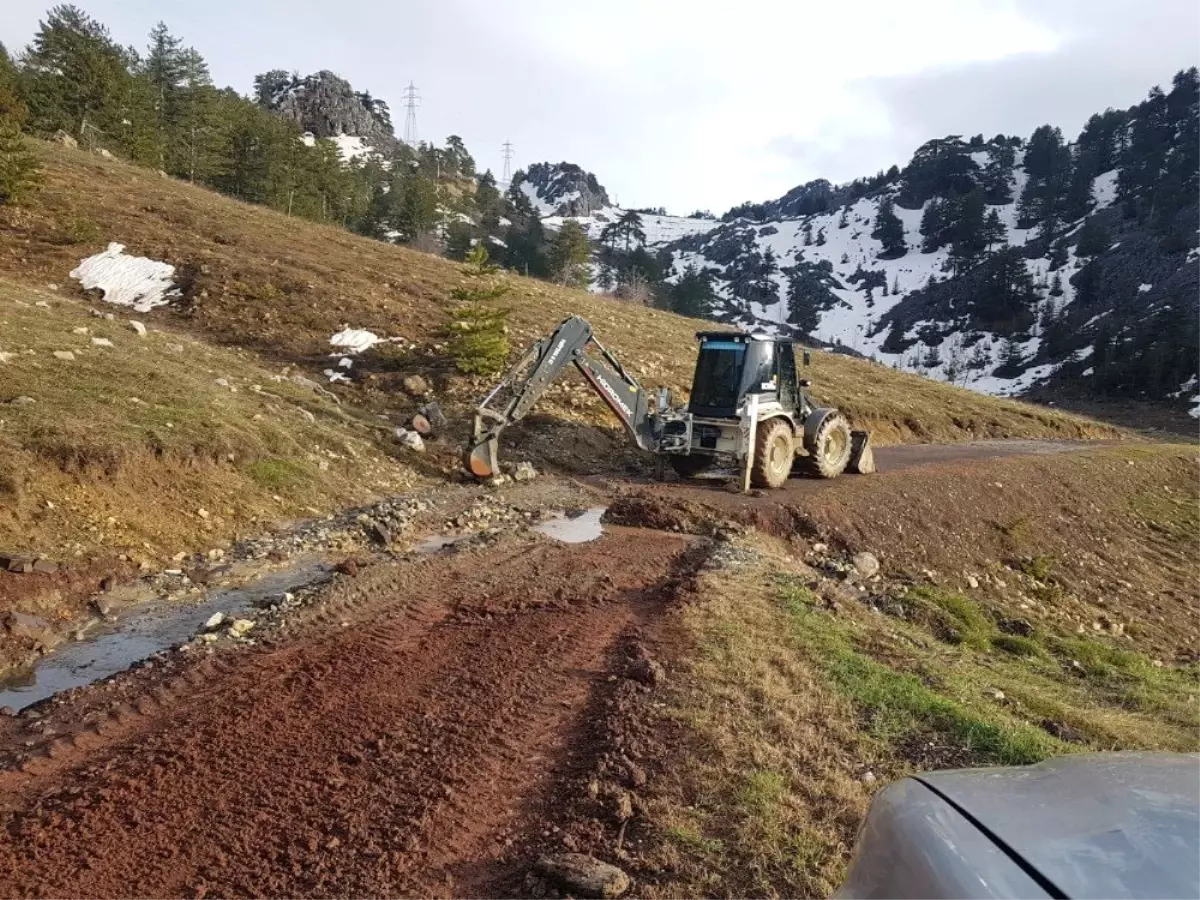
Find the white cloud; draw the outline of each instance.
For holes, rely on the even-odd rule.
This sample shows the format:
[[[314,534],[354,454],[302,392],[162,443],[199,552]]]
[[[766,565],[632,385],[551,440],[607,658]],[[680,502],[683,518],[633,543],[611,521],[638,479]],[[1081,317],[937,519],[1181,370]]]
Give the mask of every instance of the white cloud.
[[[439,140],[452,133],[461,134],[481,165],[500,169],[500,143],[513,141],[518,163],[570,160],[590,169],[625,205],[665,205],[678,213],[705,206],[719,212],[740,201],[769,199],[812,177],[844,180],[904,162],[918,142],[946,132],[1023,133],[1048,120],[1071,132],[1094,110],[1137,102],[1151,84],[1194,62],[1200,13],[1194,0],[1007,0],[865,0],[821,3],[790,0],[611,0],[602,4],[522,0],[486,4],[469,0],[414,0],[392,5],[363,0],[238,3],[222,0],[162,7],[148,0],[84,0],[83,7],[110,26],[117,41],[141,46],[158,17],[207,57],[216,81],[248,91],[254,74],[272,68],[335,71],[393,105],[394,120],[401,124],[400,91],[411,78],[424,95],[418,121],[422,136]],[[13,50],[26,44],[50,0],[6,0],[0,38]]]

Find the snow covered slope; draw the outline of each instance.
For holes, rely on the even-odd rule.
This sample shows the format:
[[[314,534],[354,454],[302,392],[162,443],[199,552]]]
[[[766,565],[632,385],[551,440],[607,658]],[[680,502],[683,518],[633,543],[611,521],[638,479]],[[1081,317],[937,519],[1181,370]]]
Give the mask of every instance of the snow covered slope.
[[[673,268],[677,277],[688,264],[700,267],[710,264],[704,249],[736,235],[760,254],[773,256],[781,270],[769,276],[777,288],[773,302],[743,302],[732,295],[728,278],[718,273],[714,282],[721,300],[718,309],[721,320],[790,332],[788,296],[789,277],[783,270],[802,262],[826,269],[832,277],[829,290],[837,302],[819,312],[819,325],[808,335],[823,344],[844,349],[932,377],[1003,395],[1022,393],[1050,371],[1042,367],[1031,367],[1005,378],[992,374],[993,365],[968,368],[963,334],[955,333],[906,351],[891,352],[884,346],[890,333],[880,326],[907,296],[946,276],[950,255],[947,247],[923,254],[920,224],[930,200],[915,210],[893,207],[903,226],[908,252],[896,259],[880,259],[884,247],[872,233],[881,198],[895,196],[895,186],[869,198],[862,198],[829,213],[758,223],[734,222],[712,232],[697,250],[676,250]],[[1007,227],[1009,246],[1023,246],[1037,236],[1034,228],[1017,228],[1015,202],[993,206]],[[974,358],[997,361],[1006,339],[984,332],[971,343]],[[1074,290],[1068,279],[1082,267],[1072,248],[1060,274],[1062,294],[1056,301],[1060,309],[1070,305]],[[1028,270],[1049,300],[1050,258],[1041,255],[1027,261]],[[1024,359],[1036,358],[1040,338],[1034,335],[1014,343]],[[1110,205],[1112,201],[1111,185],[1116,172],[1099,177],[1100,190],[1092,189]],[[907,328],[906,337],[911,341],[930,322],[919,318]],[[1017,165],[1014,179],[1018,194],[1025,177]]]

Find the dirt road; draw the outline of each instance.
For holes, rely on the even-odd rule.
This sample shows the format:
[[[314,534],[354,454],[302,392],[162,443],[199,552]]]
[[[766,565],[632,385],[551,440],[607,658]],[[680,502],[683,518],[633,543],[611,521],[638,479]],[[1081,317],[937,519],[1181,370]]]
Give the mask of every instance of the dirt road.
[[[18,717],[0,720],[0,805],[6,825],[0,836],[0,894],[15,896],[458,896],[521,892],[520,879],[538,851],[573,847],[565,816],[608,751],[603,716],[618,690],[662,652],[682,580],[702,562],[708,541],[663,531],[612,527],[595,543],[565,544],[525,531],[509,532],[490,545],[366,566],[354,577],[340,576],[319,602],[250,649],[184,653]],[[1053,444],[1020,447],[883,449],[880,470],[1016,453],[1046,452]]]

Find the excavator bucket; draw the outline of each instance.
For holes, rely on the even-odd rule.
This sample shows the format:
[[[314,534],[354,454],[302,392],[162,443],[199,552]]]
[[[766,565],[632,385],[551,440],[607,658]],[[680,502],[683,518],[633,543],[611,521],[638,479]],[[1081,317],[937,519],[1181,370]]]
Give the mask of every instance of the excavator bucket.
[[[494,429],[482,434],[481,429],[477,428],[474,441],[465,454],[464,459],[464,465],[468,472],[477,478],[484,480],[500,473],[498,459],[498,431]]]
[[[851,453],[847,468],[849,472],[857,474],[873,474],[876,470],[873,453],[870,443],[871,432],[866,430],[851,430]]]

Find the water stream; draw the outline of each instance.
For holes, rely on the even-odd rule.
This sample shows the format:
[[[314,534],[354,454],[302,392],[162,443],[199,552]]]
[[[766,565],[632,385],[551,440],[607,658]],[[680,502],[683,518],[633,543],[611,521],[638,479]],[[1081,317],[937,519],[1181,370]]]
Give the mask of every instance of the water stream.
[[[321,562],[309,561],[298,566],[268,574],[248,585],[210,591],[200,602],[174,601],[152,601],[134,606],[119,615],[116,621],[104,624],[82,640],[63,645],[40,659],[31,667],[0,680],[0,705],[20,710],[62,691],[99,681],[157,653],[189,640],[214,613],[223,612],[229,620],[282,596],[284,592],[327,578],[331,567]]]

